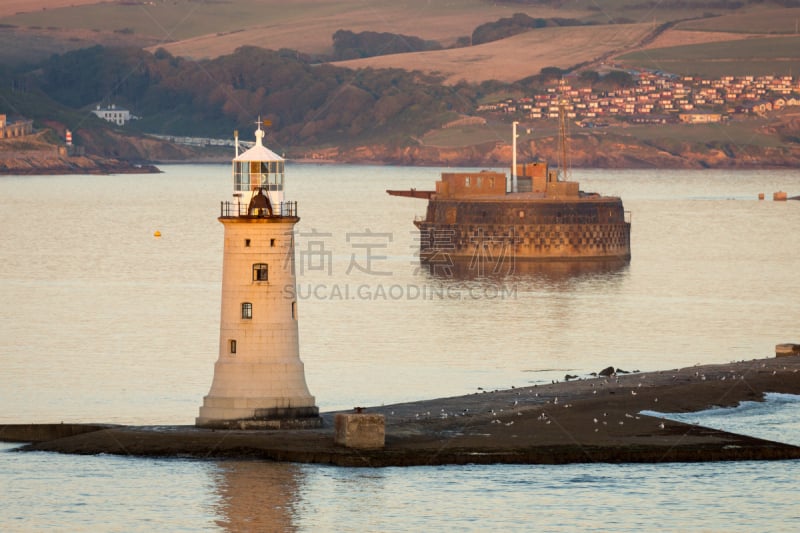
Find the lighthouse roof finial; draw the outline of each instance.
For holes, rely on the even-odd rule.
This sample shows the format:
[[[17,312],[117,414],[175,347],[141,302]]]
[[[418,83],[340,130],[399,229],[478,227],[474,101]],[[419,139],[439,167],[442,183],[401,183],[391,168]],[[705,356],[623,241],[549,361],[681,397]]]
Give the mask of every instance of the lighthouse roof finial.
[[[262,120],[260,115],[259,115],[257,123],[257,129],[255,133],[255,137],[256,139],[257,145],[262,146],[263,146],[263,142],[262,142],[265,135],[265,132],[261,129],[262,124]]]
[[[265,131],[262,129],[262,125],[269,126],[271,121],[267,120],[262,120],[260,116],[257,122],[257,128],[255,132],[256,143],[253,147],[235,157],[234,161],[259,161],[263,162],[274,161],[283,161],[284,159],[267,148],[263,144],[263,139],[265,135]]]

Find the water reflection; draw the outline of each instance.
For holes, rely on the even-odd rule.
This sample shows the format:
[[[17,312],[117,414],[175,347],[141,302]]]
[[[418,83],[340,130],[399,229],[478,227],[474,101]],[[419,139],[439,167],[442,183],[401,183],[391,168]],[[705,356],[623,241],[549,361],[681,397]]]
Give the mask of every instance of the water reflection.
[[[228,461],[219,463],[219,469],[216,478],[216,491],[219,497],[217,525],[228,531],[293,531],[298,528],[293,519],[297,515],[298,489],[303,483],[304,474],[298,465],[283,463],[248,461]]]
[[[444,283],[451,281],[481,281],[497,283],[512,283],[524,282],[549,285],[570,284],[585,280],[605,279],[610,281],[625,275],[628,271],[630,264],[628,260],[606,261],[504,261],[492,263],[486,262],[454,262],[420,261],[420,270],[431,279]]]

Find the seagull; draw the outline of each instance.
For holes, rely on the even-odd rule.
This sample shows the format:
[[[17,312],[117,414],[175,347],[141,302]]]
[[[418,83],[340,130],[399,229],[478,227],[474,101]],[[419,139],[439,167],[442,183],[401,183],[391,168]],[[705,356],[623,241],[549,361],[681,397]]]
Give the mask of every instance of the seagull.
[[[632,390],[631,391],[631,395],[635,396],[637,395],[636,391]]]
[[[595,424],[599,423],[598,422],[598,419],[597,418],[593,418],[594,425]]]

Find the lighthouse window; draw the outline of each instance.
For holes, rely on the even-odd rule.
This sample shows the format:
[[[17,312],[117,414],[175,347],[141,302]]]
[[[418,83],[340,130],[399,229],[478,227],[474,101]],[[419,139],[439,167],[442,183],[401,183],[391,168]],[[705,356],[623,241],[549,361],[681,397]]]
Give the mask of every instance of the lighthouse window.
[[[268,264],[264,263],[257,263],[253,265],[253,281],[268,281]]]
[[[250,190],[249,177],[249,164],[246,162],[237,162],[234,164],[235,172],[235,191],[245,191]]]
[[[252,319],[252,303],[248,302],[245,302],[241,304],[241,315],[242,319]]]
[[[229,350],[231,354],[236,354],[237,348],[237,342],[234,338],[229,341]]]
[[[293,319],[297,319],[297,312],[296,305],[296,301],[293,301],[291,305],[291,309],[292,317]]]

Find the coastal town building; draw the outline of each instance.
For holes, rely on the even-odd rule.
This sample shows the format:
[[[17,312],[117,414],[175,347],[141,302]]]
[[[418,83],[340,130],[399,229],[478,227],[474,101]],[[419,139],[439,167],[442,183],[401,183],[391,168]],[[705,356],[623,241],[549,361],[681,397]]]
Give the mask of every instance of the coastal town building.
[[[602,91],[592,87],[577,87],[578,79],[567,78],[539,93],[515,99],[511,98],[478,106],[477,112],[506,114],[533,120],[558,118],[562,106],[568,118],[591,122],[601,119],[614,118],[640,124],[674,122],[693,124],[722,122],[732,114],[761,115],[770,111],[800,106],[800,80],[790,76],[727,76],[717,79],[706,79],[693,76],[677,76],[659,72],[643,71],[628,71],[634,81],[634,86]]]
[[[12,138],[25,136],[33,133],[33,121],[25,119],[12,122],[9,121],[6,114],[0,114],[0,139]]]
[[[95,115],[102,119],[116,124],[119,126],[123,126],[133,118],[129,110],[121,107],[117,107],[114,103],[106,107],[96,106],[96,109],[92,110]]]
[[[692,124],[719,123],[723,121],[723,114],[709,111],[698,110],[700,111],[679,113],[678,115],[680,122]]]

